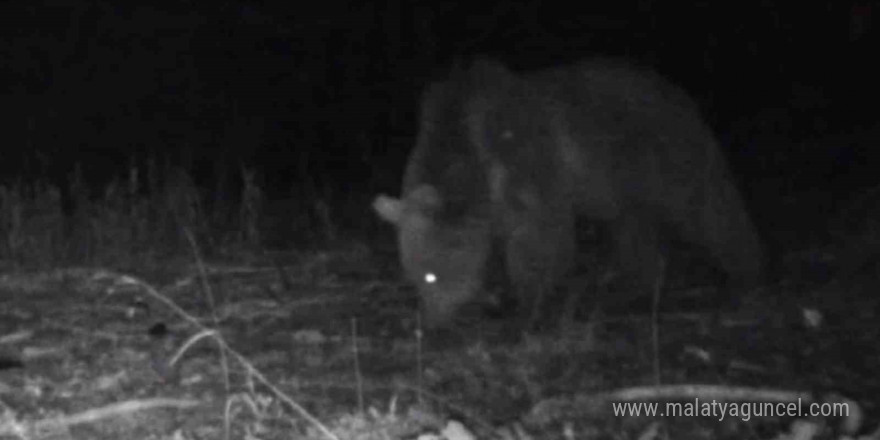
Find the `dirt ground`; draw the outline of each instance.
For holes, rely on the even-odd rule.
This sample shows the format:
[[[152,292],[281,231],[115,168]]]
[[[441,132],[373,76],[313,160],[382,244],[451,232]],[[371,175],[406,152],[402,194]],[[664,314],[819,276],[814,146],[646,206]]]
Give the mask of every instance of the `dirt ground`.
[[[690,297],[714,294],[700,287],[665,295],[658,311],[579,316],[555,329],[510,340],[497,337],[504,324],[490,319],[457,332],[454,344],[436,340],[438,335],[418,331],[417,306],[412,290],[397,281],[393,260],[357,246],[332,252],[290,253],[246,262],[222,263],[169,262],[169,266],[132,275],[85,267],[35,273],[7,273],[0,278],[0,438],[224,438],[394,438],[835,438],[874,431],[877,427],[878,300],[865,286],[877,286],[876,271],[868,270],[824,284],[781,281],[742,293],[736,309],[717,310],[683,307]],[[846,404],[851,413],[845,417],[773,416],[722,411],[721,403],[767,402],[788,403]],[[646,404],[659,403],[658,416],[619,415],[617,403]],[[696,415],[673,416],[662,411],[670,401],[698,411]]]

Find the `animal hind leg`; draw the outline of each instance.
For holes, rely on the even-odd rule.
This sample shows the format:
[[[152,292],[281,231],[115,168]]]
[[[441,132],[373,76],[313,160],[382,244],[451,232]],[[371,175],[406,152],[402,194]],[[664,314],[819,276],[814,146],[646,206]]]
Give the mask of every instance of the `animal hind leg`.
[[[662,283],[664,272],[664,260],[660,250],[657,228],[651,218],[637,213],[628,213],[617,219],[616,248],[617,258],[622,271],[622,275],[627,278],[622,283],[628,291],[621,300],[623,303],[617,306],[626,306],[633,294],[640,296],[661,287],[657,283]]]

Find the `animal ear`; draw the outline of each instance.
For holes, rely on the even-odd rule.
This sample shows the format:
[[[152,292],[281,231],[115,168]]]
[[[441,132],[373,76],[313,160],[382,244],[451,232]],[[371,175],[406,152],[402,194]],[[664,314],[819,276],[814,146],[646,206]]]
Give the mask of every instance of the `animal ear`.
[[[511,80],[515,79],[515,75],[503,64],[494,60],[483,58],[479,58],[473,62],[470,73],[472,77],[473,84],[477,90],[493,90],[509,84]]]
[[[479,58],[473,61],[472,68],[473,71],[482,75],[487,79],[494,78],[497,80],[499,78],[505,78],[512,74],[510,70],[503,64],[495,60],[487,58]]]
[[[399,224],[403,209],[403,203],[401,200],[382,194],[377,196],[372,205],[374,211],[378,214],[380,218],[393,224]]]

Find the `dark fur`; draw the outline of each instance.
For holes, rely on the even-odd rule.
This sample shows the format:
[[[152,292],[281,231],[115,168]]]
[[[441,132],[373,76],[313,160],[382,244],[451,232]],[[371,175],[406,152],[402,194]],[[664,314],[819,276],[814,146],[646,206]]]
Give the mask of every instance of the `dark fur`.
[[[379,195],[373,206],[379,215],[397,226],[401,261],[408,278],[417,285],[428,327],[447,324],[461,305],[477,298],[492,249],[498,249],[524,314],[537,310],[540,299],[569,270],[573,259],[575,219],[579,216],[612,223],[617,256],[624,271],[641,286],[650,285],[660,274],[660,230],[673,230],[678,238],[705,247],[723,270],[737,281],[755,280],[761,271],[759,242],[714,136],[687,95],[655,74],[605,60],[522,75],[514,74],[499,64],[480,59],[468,69],[455,69],[447,81],[431,85],[423,97],[420,132],[405,173],[402,200]],[[426,279],[427,273],[437,276],[433,283]]]

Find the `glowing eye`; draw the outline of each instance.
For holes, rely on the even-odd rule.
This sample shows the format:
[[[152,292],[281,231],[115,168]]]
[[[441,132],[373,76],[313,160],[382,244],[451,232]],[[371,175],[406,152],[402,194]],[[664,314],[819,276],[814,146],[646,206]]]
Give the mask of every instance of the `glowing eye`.
[[[424,275],[424,281],[428,284],[432,284],[436,282],[437,278],[435,274],[433,273],[429,272]]]

